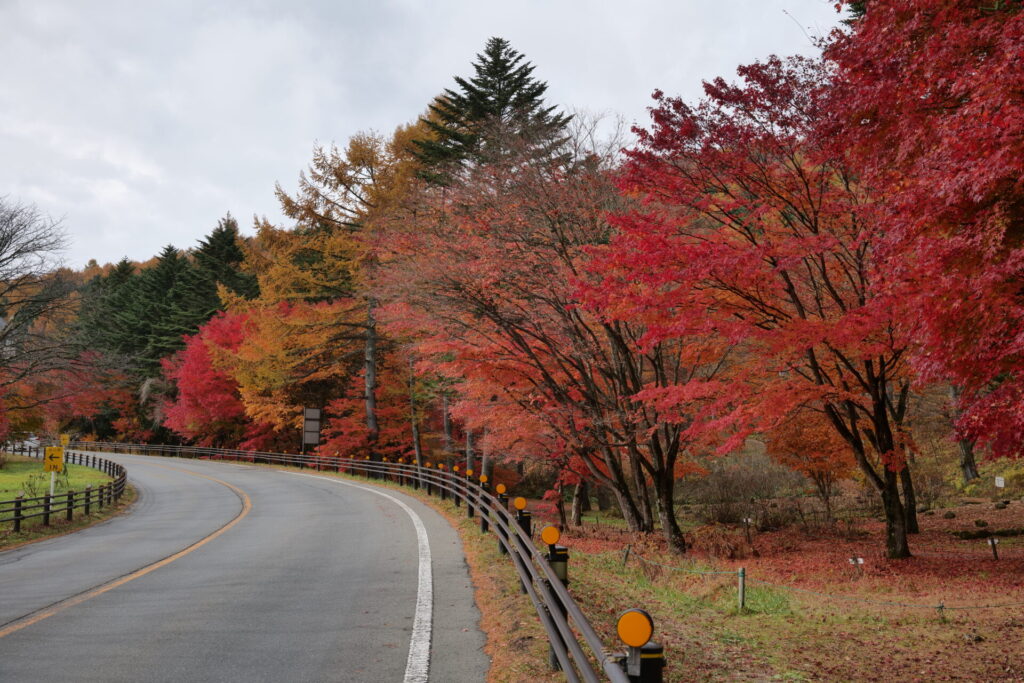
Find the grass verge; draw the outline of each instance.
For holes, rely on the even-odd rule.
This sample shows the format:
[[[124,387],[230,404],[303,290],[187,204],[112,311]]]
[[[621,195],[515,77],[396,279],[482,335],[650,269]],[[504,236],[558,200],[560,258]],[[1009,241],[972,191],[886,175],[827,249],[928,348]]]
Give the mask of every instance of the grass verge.
[[[49,490],[50,473],[44,472],[42,460],[13,455],[5,455],[6,462],[0,469],[0,499],[5,500],[14,499],[20,492],[27,497],[44,496]],[[97,487],[109,482],[110,478],[101,471],[81,465],[67,464],[64,472],[57,474],[56,479],[55,493],[65,493],[70,490],[81,491],[87,486]]]
[[[84,515],[82,510],[76,510],[76,515],[72,522],[67,522],[62,515],[52,515],[50,526],[43,526],[40,518],[24,521],[21,532],[15,534],[10,528],[12,523],[4,522],[5,529],[0,532],[0,551],[12,549],[19,546],[78,531],[124,513],[137,499],[137,491],[129,484],[120,500],[113,505],[97,510],[94,506],[89,515]]]

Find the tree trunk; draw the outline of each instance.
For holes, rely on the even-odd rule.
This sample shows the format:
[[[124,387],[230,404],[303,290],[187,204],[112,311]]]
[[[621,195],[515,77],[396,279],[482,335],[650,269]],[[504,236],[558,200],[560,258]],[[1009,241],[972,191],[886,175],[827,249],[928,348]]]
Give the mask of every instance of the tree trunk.
[[[825,521],[827,525],[831,525],[833,521],[832,500],[832,484],[831,480],[827,478],[827,475],[821,475],[814,478],[819,499],[821,500],[825,508]]]
[[[644,476],[638,461],[638,456],[630,456],[629,459],[640,519],[642,526],[641,531],[646,532],[652,532],[654,528],[653,516],[648,488],[644,479]]]
[[[579,499],[581,512],[588,512],[592,510],[592,507],[590,499],[590,485],[587,480],[583,479],[578,486]]]
[[[959,465],[962,472],[964,484],[970,483],[971,481],[980,477],[976,463],[974,453],[974,445],[972,441],[966,439],[957,441],[960,453]]]
[[[446,453],[450,453],[454,452],[454,444],[452,436],[452,427],[449,409],[449,401],[447,393],[442,393],[442,411],[443,423],[444,449]]]
[[[894,559],[911,557],[907,537],[907,532],[904,514],[904,507],[900,499],[898,485],[898,475],[887,468],[884,471],[884,487],[881,493],[886,520],[886,543],[887,557]]]
[[[613,450],[606,445],[601,447],[601,461],[605,468],[600,468],[592,459],[594,455],[593,451],[583,451],[578,453],[583,459],[594,478],[602,483],[614,496],[629,530],[634,533],[638,532],[649,531],[649,527],[644,529],[637,502],[631,492],[622,468],[622,463]]]
[[[556,498],[556,506],[559,518],[559,527],[562,531],[567,528],[567,524],[563,489],[561,485],[559,485],[556,490],[557,495]]]
[[[640,515],[628,490],[614,487],[610,490],[615,497],[626,524],[628,530],[634,533],[645,531],[642,527]]]
[[[376,405],[376,343],[377,339],[375,317],[374,313],[376,302],[371,298],[368,305],[366,338],[364,351],[365,397],[367,437],[371,450],[371,457],[375,456],[375,446],[379,436],[379,428]]]
[[[415,381],[412,361],[410,358],[409,363],[409,376],[408,385],[409,395],[410,417],[414,450],[416,464],[418,468],[423,468],[423,456],[422,445],[419,427],[415,394]]]
[[[474,461],[474,456],[472,436],[472,432],[467,429],[465,436],[465,469],[466,473],[473,469]]]
[[[677,522],[674,505],[674,480],[669,476],[660,476],[656,485],[657,507],[661,528],[670,549],[675,552],[681,554],[686,552],[687,546],[685,539]]]
[[[974,448],[974,442],[970,440],[964,439],[957,442],[960,454],[959,464],[963,477],[963,481],[965,485],[980,477],[975,459]],[[953,404],[953,409],[955,418],[959,418],[960,412],[957,403],[960,393],[958,388],[951,385],[949,391]]]
[[[900,481],[902,486],[903,502],[905,513],[905,520],[907,533],[912,534],[919,533],[919,529],[916,506],[916,498],[913,486],[909,465],[908,463],[900,472]]]
[[[575,487],[571,505],[569,524],[575,527],[579,527],[582,523],[583,502],[588,496],[587,485],[586,481],[582,480]]]
[[[603,512],[609,510],[611,507],[612,503],[609,497],[609,492],[606,486],[597,485],[595,488],[595,497],[598,510]]]
[[[481,475],[486,475],[489,481],[492,479],[494,466],[493,458],[488,448],[481,448]],[[483,436],[486,437],[486,429]]]

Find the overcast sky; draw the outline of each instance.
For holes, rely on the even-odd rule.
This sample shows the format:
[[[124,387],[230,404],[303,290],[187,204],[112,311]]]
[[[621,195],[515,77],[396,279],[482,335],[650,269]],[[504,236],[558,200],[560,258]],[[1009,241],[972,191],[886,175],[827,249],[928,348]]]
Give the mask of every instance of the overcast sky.
[[[275,181],[292,190],[316,143],[345,142],[353,133],[370,129],[387,133],[416,118],[455,75],[471,75],[471,63],[490,35],[505,37],[536,66],[535,76],[549,83],[548,100],[569,109],[619,114],[630,122],[645,122],[650,93],[656,88],[692,99],[699,95],[701,79],[733,75],[737,65],[773,54],[815,54],[812,38],[824,35],[839,21],[831,0],[307,0],[211,2],[207,0],[0,0],[0,196],[31,203],[62,221],[72,243],[66,261],[77,268],[87,261],[146,260],[168,243],[186,249],[210,231],[229,210],[250,233],[254,214],[284,224],[273,194]]]

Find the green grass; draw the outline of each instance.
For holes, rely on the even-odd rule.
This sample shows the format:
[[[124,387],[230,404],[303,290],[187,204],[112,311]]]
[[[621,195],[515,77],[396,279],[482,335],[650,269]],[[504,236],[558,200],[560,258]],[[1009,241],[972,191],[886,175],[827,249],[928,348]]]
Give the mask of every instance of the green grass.
[[[583,525],[598,527],[603,526],[612,527],[618,529],[627,529],[627,522],[614,510],[600,511],[595,509],[591,511],[583,513],[581,519]]]
[[[787,615],[792,612],[789,596],[784,591],[765,586],[753,586],[747,583],[745,594],[745,612],[759,614]]]
[[[51,518],[51,526],[44,526],[40,517],[23,521],[22,531],[18,533],[13,532],[10,522],[0,524],[0,551],[36,541],[77,531],[125,512],[137,498],[137,491],[129,484],[120,500],[114,505],[101,508],[94,506],[87,517],[81,509],[77,510],[73,522],[66,522],[62,512]]]
[[[42,496],[49,492],[50,474],[43,471],[43,461],[19,456],[5,456],[7,461],[0,469],[0,500],[11,500],[22,492],[26,498]],[[110,478],[99,470],[79,465],[65,465],[65,472],[58,473],[56,479],[55,493],[66,492],[70,490],[81,491],[87,486],[99,487],[109,482]]]

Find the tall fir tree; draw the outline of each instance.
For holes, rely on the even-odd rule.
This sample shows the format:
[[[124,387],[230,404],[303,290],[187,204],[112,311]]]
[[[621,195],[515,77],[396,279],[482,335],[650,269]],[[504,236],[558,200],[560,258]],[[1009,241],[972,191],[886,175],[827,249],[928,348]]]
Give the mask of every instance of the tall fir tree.
[[[142,271],[127,296],[126,305],[115,319],[124,326],[121,350],[127,353],[136,369],[146,376],[155,376],[159,373],[160,359],[183,346],[180,332],[174,322],[174,311],[180,308],[184,297],[181,285],[192,267],[186,257],[169,244],[160,254],[155,265]]]
[[[117,292],[135,277],[135,265],[125,257],[120,260],[107,274],[95,275],[80,291],[81,301],[75,327],[75,336],[83,349],[104,352],[113,350],[111,322],[116,311],[114,300]]]
[[[173,298],[175,306],[165,326],[168,334],[177,337],[194,333],[222,307],[217,287],[222,285],[231,292],[251,299],[258,295],[259,288],[255,277],[239,269],[245,257],[238,243],[239,234],[237,221],[229,214],[219,221],[217,226],[199,245],[192,254],[192,267],[184,272],[176,287]]]
[[[500,158],[505,147],[502,141],[503,136],[527,137],[540,154],[561,142],[571,117],[557,112],[557,106],[547,106],[543,98],[548,84],[533,77],[534,66],[502,38],[491,37],[473,65],[475,75],[471,78],[455,77],[457,89],[446,89],[429,107],[430,115],[422,119],[431,133],[431,137],[413,140],[413,153],[422,165],[421,176],[429,182],[440,185],[448,185],[467,162],[484,163]]]

